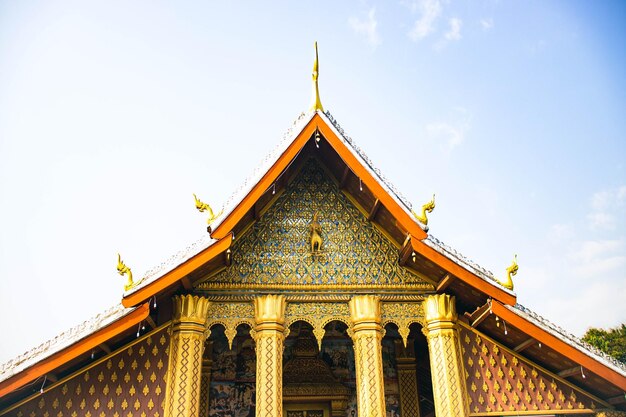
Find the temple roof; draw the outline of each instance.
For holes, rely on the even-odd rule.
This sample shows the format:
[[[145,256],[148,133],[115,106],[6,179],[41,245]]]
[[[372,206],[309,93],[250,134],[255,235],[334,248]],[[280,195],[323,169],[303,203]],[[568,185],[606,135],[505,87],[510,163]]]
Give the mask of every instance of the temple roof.
[[[556,336],[574,348],[592,357],[601,362],[606,366],[626,376],[626,364],[620,361],[589,344],[538,314],[520,304],[512,306],[504,306],[509,310],[529,321],[548,332]]]
[[[231,195],[222,206],[221,213],[214,221],[211,226],[213,230],[217,229],[241,201],[255,187],[270,168],[285,151],[315,114],[319,114],[329,125],[333,126],[336,132],[346,145],[385,189],[422,229],[428,229],[411,215],[412,205],[402,194],[382,173],[365,153],[344,130],[329,111],[323,112],[310,110],[302,113],[297,117],[276,146],[267,154],[253,171]],[[138,285],[131,289],[126,294],[134,293],[158,279],[172,269],[188,260],[218,241],[209,237],[204,237],[180,251],[157,266],[149,270],[139,281]],[[474,262],[456,250],[429,234],[424,241],[428,246],[459,264],[490,284],[498,287],[503,291],[513,294],[514,293],[501,285],[492,272]]]
[[[35,348],[0,366],[0,397],[54,370],[62,361],[88,357],[90,350],[108,337],[123,340],[119,335],[132,333],[131,327],[149,317],[150,309],[146,301],[151,298],[171,296],[182,284],[187,291],[193,288],[189,276],[196,280],[207,271],[208,265],[230,248],[235,232],[234,224],[242,223],[243,213],[236,220],[231,219],[241,208],[244,201],[256,192],[257,199],[267,193],[278,181],[305,148],[312,134],[321,130],[331,149],[345,165],[345,172],[352,171],[358,183],[360,178],[370,178],[369,186],[378,191],[370,191],[377,203],[384,197],[387,219],[395,217],[394,225],[401,224],[395,231],[395,239],[405,243],[400,252],[400,258],[406,247],[413,250],[426,261],[419,266],[429,265],[438,292],[451,291],[459,297],[468,292],[467,298],[461,300],[467,313],[471,308],[482,309],[489,305],[489,313],[500,314],[508,313],[525,325],[518,327],[519,332],[542,341],[542,330],[594,361],[592,365],[600,364],[605,368],[598,375],[613,383],[610,393],[618,389],[626,390],[626,365],[616,361],[541,317],[516,303],[515,293],[501,285],[492,273],[427,233],[428,229],[413,216],[411,204],[375,166],[371,160],[344,131],[330,112],[312,109],[297,118],[277,145],[225,203],[222,212],[211,225],[210,233],[145,273],[134,287],[125,293],[122,303],[71,329]],[[551,347],[562,356],[567,356],[555,344]],[[451,285],[450,275],[454,275],[460,283]],[[483,331],[490,330],[488,321],[484,321]],[[30,370],[37,367],[39,373],[30,374]],[[491,309],[492,299],[499,312]],[[414,258],[412,266],[417,268],[418,264]],[[581,363],[572,357],[569,362]],[[299,140],[299,148],[293,146]]]
[[[5,380],[19,373],[37,363],[75,344],[85,338],[105,328],[114,322],[130,314],[139,307],[127,308],[123,307],[120,303],[107,309],[93,317],[65,331],[53,338],[0,365],[0,382]]]

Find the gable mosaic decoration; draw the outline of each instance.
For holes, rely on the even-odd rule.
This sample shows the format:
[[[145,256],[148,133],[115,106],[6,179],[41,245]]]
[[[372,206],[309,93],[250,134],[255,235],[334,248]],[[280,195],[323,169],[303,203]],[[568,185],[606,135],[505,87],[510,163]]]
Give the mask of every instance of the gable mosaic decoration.
[[[337,187],[316,160],[312,159],[305,163],[298,176],[277,199],[273,206],[240,238],[232,246],[232,265],[199,285],[200,290],[241,289],[348,290],[356,288],[433,290],[432,286],[398,265],[398,251],[381,232],[377,230]],[[314,218],[314,234],[310,227]]]

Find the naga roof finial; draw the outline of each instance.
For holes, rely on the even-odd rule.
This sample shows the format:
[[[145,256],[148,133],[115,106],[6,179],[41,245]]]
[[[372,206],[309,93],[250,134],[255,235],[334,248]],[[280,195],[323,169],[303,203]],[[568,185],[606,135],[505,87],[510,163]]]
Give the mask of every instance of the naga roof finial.
[[[514,276],[517,274],[519,267],[517,263],[517,253],[514,257],[512,264],[508,267],[506,268],[507,274],[506,278],[504,281],[500,281],[500,284],[507,288],[511,290],[513,290],[514,284],[513,286],[512,276]]]
[[[434,210],[435,206],[435,194],[433,194],[433,196],[431,200],[422,206],[420,215],[414,211],[412,211],[413,216],[424,225],[426,226],[428,223],[427,213],[431,213]]]
[[[127,282],[124,286],[125,291],[128,291],[133,288],[136,284],[133,280],[131,269],[122,261],[121,256],[118,252],[118,257],[117,270],[120,275],[127,275]]]
[[[310,110],[316,111],[317,110],[324,111],[320,98],[319,94],[318,81],[319,72],[318,53],[317,42],[315,42],[315,57],[312,75],[313,85],[313,90]]]
[[[205,203],[198,199],[198,197],[194,194],[193,194],[195,202],[195,206],[198,211],[201,212],[208,212],[209,216],[207,220],[208,225],[212,225],[210,224],[218,217],[222,214],[223,210],[219,212],[216,214],[214,214],[213,210],[209,204]]]

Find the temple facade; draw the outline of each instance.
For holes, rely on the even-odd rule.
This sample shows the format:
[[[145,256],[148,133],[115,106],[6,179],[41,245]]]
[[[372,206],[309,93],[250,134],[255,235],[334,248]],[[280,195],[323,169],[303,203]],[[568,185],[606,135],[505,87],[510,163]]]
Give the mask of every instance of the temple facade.
[[[428,214],[435,208],[434,200],[415,210],[354,143],[319,100],[317,55],[315,60],[312,107],[300,116],[259,168],[217,213],[196,196],[196,208],[207,214],[209,226],[203,238],[136,280],[120,256],[117,270],[129,279],[121,304],[0,367],[0,417],[106,417],[210,417],[472,417],[516,415],[551,416],[571,414],[626,417],[626,366],[604,355],[517,303],[513,287],[516,263],[498,278],[432,236],[428,228]]]

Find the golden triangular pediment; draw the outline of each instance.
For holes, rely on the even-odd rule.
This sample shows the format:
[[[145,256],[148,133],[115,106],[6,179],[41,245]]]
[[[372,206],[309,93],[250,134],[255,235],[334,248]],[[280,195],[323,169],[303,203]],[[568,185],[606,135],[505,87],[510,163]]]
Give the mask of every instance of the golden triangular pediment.
[[[388,240],[382,232],[375,227],[331,178],[317,159],[311,158],[305,162],[293,180],[277,198],[268,210],[239,238],[233,244],[231,265],[200,284],[198,289],[220,289],[229,287],[247,289],[274,288],[313,290],[331,287],[348,290],[361,286],[394,289],[432,290],[432,286],[398,264],[398,248]],[[310,243],[310,225],[315,214],[321,227],[322,246],[320,250],[313,250]]]

